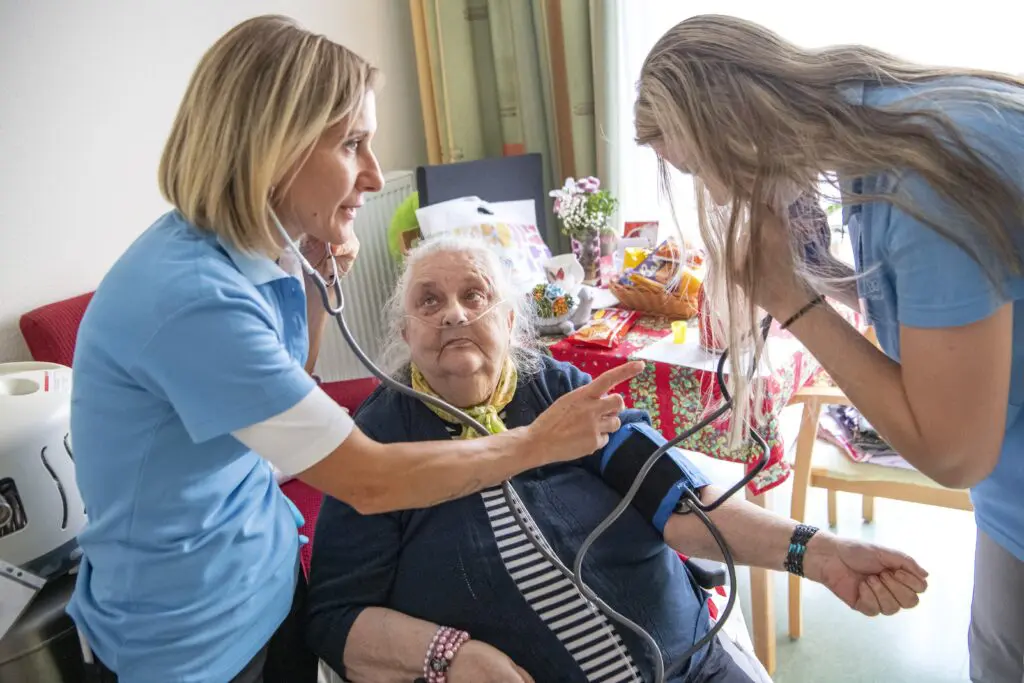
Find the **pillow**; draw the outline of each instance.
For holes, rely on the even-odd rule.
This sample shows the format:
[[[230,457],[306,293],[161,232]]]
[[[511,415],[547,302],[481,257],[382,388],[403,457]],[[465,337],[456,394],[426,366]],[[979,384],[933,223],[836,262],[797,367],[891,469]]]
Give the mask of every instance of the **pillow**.
[[[544,263],[551,258],[550,250],[541,237],[536,225],[536,211],[533,200],[489,203],[475,197],[465,197],[418,209],[416,214],[424,239],[429,239],[443,235],[453,235],[479,238],[489,245],[510,269],[513,283],[521,293],[526,294],[538,283],[546,282]]]
[[[526,225],[513,223],[490,222],[454,229],[449,234],[482,239],[511,271],[513,284],[521,293],[529,292],[536,284],[546,282],[545,262],[551,258],[550,250],[541,238],[535,225]]]

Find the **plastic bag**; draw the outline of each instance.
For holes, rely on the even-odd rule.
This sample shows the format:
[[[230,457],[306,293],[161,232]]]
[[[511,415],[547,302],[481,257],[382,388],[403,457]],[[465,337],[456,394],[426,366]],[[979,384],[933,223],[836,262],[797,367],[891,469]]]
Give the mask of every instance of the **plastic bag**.
[[[467,236],[482,239],[510,269],[514,286],[522,293],[527,293],[538,283],[547,281],[544,265],[551,256],[550,250],[541,237],[536,226],[536,208],[533,200],[488,203],[477,197],[464,197],[417,209],[416,214],[422,235],[427,240],[443,235]]]
[[[700,255],[696,250],[681,250],[674,238],[669,238],[664,241],[638,266],[624,273],[619,279],[619,283],[624,286],[636,287],[643,291],[658,293],[667,292],[682,297],[695,298],[704,277],[699,261]],[[685,260],[681,266],[685,254]]]
[[[613,348],[623,341],[639,315],[637,311],[618,308],[607,308],[596,311],[590,322],[567,338],[572,344],[587,346],[595,346],[605,348]]]

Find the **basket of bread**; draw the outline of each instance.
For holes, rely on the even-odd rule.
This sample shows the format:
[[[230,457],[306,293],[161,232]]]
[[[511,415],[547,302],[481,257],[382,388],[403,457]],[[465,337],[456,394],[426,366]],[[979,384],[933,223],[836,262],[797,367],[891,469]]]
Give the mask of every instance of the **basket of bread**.
[[[682,249],[674,238],[667,238],[637,266],[624,272],[620,277],[609,285],[609,289],[618,299],[622,306],[648,314],[664,316],[675,319],[690,319],[697,313],[698,296],[704,277],[704,260],[702,251],[692,248]]]

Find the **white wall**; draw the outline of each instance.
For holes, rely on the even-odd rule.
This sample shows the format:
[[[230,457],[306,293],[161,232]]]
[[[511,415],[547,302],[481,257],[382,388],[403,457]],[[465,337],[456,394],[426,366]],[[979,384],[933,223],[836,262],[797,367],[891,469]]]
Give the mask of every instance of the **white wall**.
[[[204,51],[225,31],[247,17],[268,13],[286,14],[371,60],[385,71],[386,86],[378,97],[379,131],[375,148],[385,170],[413,167],[426,161],[408,0],[0,0],[0,362],[30,358],[17,326],[19,315],[37,306],[91,290],[128,244],[167,208],[157,190],[156,171],[164,140],[192,71]]]

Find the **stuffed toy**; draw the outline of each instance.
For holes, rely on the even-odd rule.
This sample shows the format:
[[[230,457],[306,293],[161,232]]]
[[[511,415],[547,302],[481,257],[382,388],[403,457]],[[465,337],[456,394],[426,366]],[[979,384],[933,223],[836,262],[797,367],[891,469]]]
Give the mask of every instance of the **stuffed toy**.
[[[537,284],[531,292],[536,314],[538,332],[542,335],[569,335],[589,321],[592,307],[592,298],[587,288],[582,288],[576,297],[570,295],[558,284]]]

